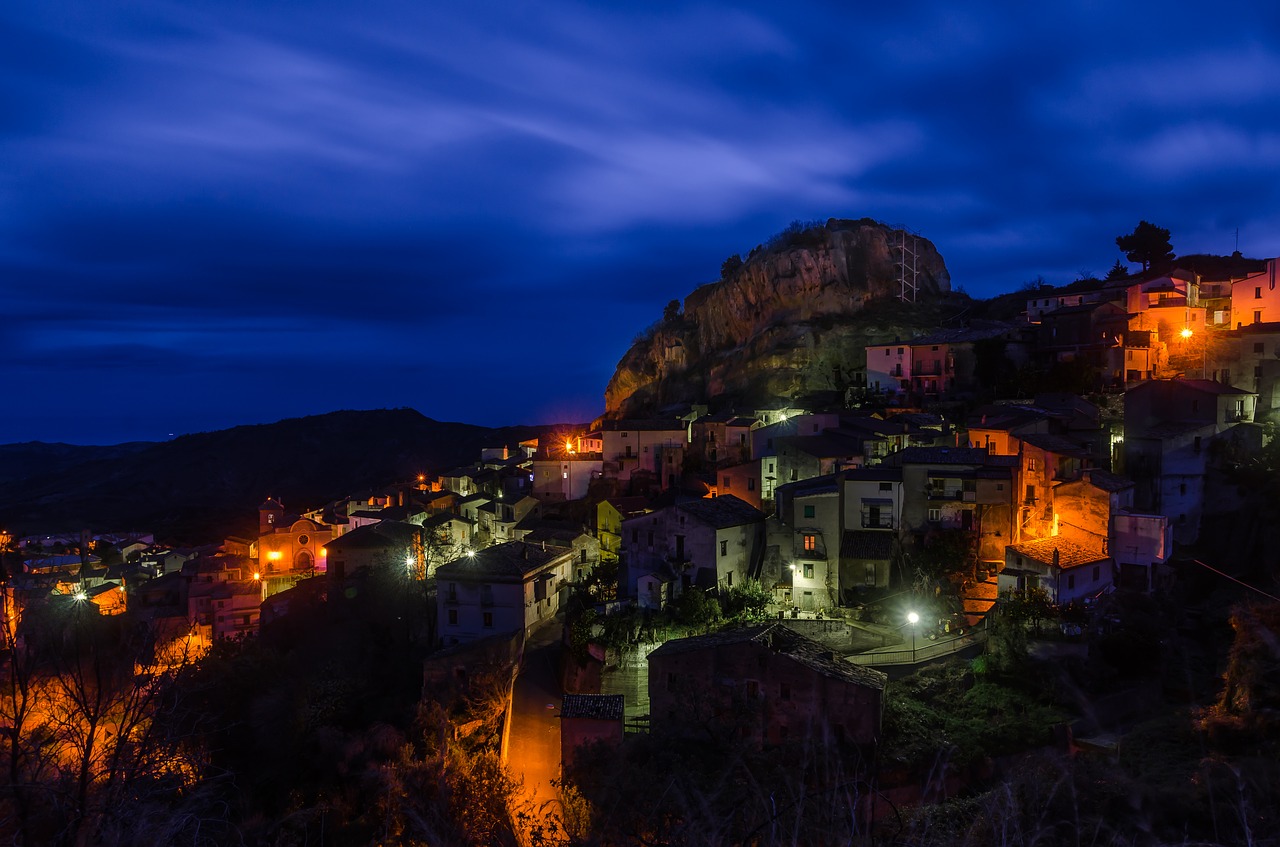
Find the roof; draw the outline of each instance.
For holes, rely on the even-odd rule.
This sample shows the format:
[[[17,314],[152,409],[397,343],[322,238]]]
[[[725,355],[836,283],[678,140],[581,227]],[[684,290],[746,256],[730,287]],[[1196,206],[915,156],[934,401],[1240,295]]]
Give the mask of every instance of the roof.
[[[1100,549],[1089,547],[1061,536],[1057,536],[1008,546],[1020,555],[1044,564],[1053,565],[1055,550],[1058,554],[1058,566],[1067,569],[1108,560],[1109,556]]]
[[[1224,333],[1233,337],[1245,335],[1259,334],[1280,333],[1280,322],[1274,321],[1268,322],[1257,322],[1245,325],[1233,330],[1229,330]]]
[[[841,433],[830,430],[825,430],[817,434],[785,436],[778,439],[779,447],[786,445],[798,451],[817,458],[841,458],[862,455],[864,435],[859,434]]]
[[[1135,483],[1126,477],[1100,469],[1087,469],[1082,472],[1080,481],[1085,482],[1105,491],[1112,492],[1118,492],[1133,487]]]
[[[885,673],[838,658],[822,644],[807,638],[779,623],[772,623],[695,637],[669,640],[648,655],[650,659],[715,649],[740,644],[753,644],[786,656],[823,676],[883,691],[888,678]]]
[[[1237,388],[1233,386],[1212,380],[1202,379],[1176,379],[1172,381],[1194,389],[1217,395],[1247,395],[1255,393],[1246,390]]]
[[[1088,453],[1087,449],[1072,441],[1057,435],[1042,433],[1029,433],[1017,437],[1024,443],[1048,452],[1063,455],[1084,455]]]
[[[838,474],[828,474],[788,483],[776,487],[774,496],[785,496],[789,494],[794,497],[800,497],[808,495],[835,493],[839,490]]]
[[[719,529],[753,523],[764,519],[764,513],[734,495],[721,495],[714,498],[690,498],[686,500],[679,500],[673,505],[676,509],[687,514],[700,522]]]
[[[624,695],[588,694],[563,694],[560,718],[565,719],[582,719],[616,721],[622,721],[624,717]]]
[[[686,431],[688,425],[683,421],[678,419],[668,420],[645,420],[626,419],[622,420],[607,420],[602,422],[599,431]]]
[[[560,549],[545,549],[541,546],[518,541],[494,545],[475,551],[474,555],[461,557],[438,567],[436,571],[437,579],[443,582],[453,579],[463,580],[522,581],[542,569],[572,555],[571,551]]]
[[[840,472],[843,478],[849,480],[902,482],[902,469],[898,467],[886,466],[882,464],[876,466],[850,469]]]
[[[420,532],[419,527],[411,524],[393,521],[383,521],[376,524],[360,527],[328,542],[325,547],[329,553],[360,549],[380,549],[390,547],[404,547],[412,544],[415,538]]]
[[[864,559],[887,560],[891,557],[894,533],[890,531],[862,530],[847,530],[843,535],[840,550],[840,559]]]
[[[1017,325],[1001,323],[986,326],[949,329],[943,330],[909,339],[905,342],[906,346],[914,347],[928,345],[972,342],[1000,337],[1018,329]]]
[[[936,465],[959,464],[981,465],[988,464],[1001,464],[995,460],[1005,458],[1016,459],[1016,457],[1005,457],[990,455],[986,449],[962,447],[934,447],[912,446],[896,452],[885,458],[885,462],[892,461],[894,465],[911,464],[925,464]]]

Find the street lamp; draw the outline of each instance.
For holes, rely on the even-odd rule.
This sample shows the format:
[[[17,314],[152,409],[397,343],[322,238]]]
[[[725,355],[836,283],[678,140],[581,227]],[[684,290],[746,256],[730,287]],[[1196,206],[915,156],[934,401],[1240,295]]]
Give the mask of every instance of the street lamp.
[[[919,616],[916,612],[910,611],[907,616],[907,620],[911,627],[912,633],[912,662],[916,662],[916,625],[919,620]]]

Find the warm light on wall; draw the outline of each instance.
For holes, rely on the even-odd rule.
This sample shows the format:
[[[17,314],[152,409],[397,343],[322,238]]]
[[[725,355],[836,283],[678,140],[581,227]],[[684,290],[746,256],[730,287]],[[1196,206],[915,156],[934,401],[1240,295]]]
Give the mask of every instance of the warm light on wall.
[[[270,551],[268,554],[268,559],[273,560],[279,560],[282,554],[278,551]]]

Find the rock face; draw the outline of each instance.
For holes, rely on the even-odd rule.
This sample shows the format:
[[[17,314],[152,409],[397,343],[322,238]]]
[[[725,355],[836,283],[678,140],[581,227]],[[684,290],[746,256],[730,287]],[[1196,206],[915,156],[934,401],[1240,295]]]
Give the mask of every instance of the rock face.
[[[898,298],[904,239],[909,270],[914,260],[917,301],[925,301],[950,291],[950,277],[933,243],[867,219],[856,221],[831,219],[824,225],[790,229],[756,251],[719,281],[699,288],[686,298],[682,315],[669,315],[641,335],[622,358],[606,390],[606,417],[627,417],[645,414],[665,404],[732,398],[737,401],[764,403],[819,392],[842,391],[853,384],[852,373],[865,365],[865,344],[901,334],[904,328],[858,320],[870,303]]]

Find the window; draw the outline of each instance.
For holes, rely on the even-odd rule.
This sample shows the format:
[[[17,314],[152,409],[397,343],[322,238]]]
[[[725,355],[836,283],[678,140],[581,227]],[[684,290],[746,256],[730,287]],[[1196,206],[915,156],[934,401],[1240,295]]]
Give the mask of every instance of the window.
[[[1253,345],[1253,352],[1256,354],[1260,354],[1264,352],[1264,344],[1260,342],[1255,342]]]
[[[793,467],[790,471],[790,481],[797,481],[797,469]]]
[[[723,488],[728,489],[730,488],[731,481],[729,476],[723,476]]]
[[[1262,288],[1259,286],[1255,288],[1255,299],[1262,299]]]
[[[726,582],[728,587],[732,587],[733,583],[733,572],[729,570],[726,574]]]
[[[812,552],[816,551],[816,535],[807,533],[803,535],[803,549],[807,552]]]
[[[1261,321],[1262,312],[1259,310],[1255,310],[1253,313],[1253,323],[1260,323]]]
[[[1093,579],[1095,582],[1099,580],[1101,572],[1100,566],[1095,565],[1093,569]]]
[[[886,356],[888,356],[892,353],[891,352],[887,347],[884,352]]]
[[[937,508],[929,508],[927,519],[931,522],[938,522],[941,518],[941,511]]]
[[[758,697],[759,693],[759,683],[755,680],[746,680],[746,694],[748,698],[754,699]]]
[[[458,621],[458,609],[448,609],[448,623],[451,625],[457,625]]]
[[[1028,471],[1034,472],[1038,470],[1038,460],[1034,457],[1028,457],[1027,461]]]
[[[483,612],[483,626],[487,628],[493,628],[493,616],[492,612]]]
[[[892,483],[888,482],[880,482],[879,485],[879,491],[892,491]]]
[[[1068,574],[1068,582],[1067,586],[1069,590],[1073,590],[1075,587],[1075,574]]]
[[[747,491],[754,491],[755,489],[754,479],[748,478],[747,483]]]
[[[815,506],[811,505],[805,505],[803,508],[803,516],[807,519],[811,519],[815,517]]]
[[[814,575],[814,567],[812,563],[805,563],[803,569],[803,574],[806,579],[812,579]]]
[[[728,540],[720,540],[720,556],[727,556]]]

